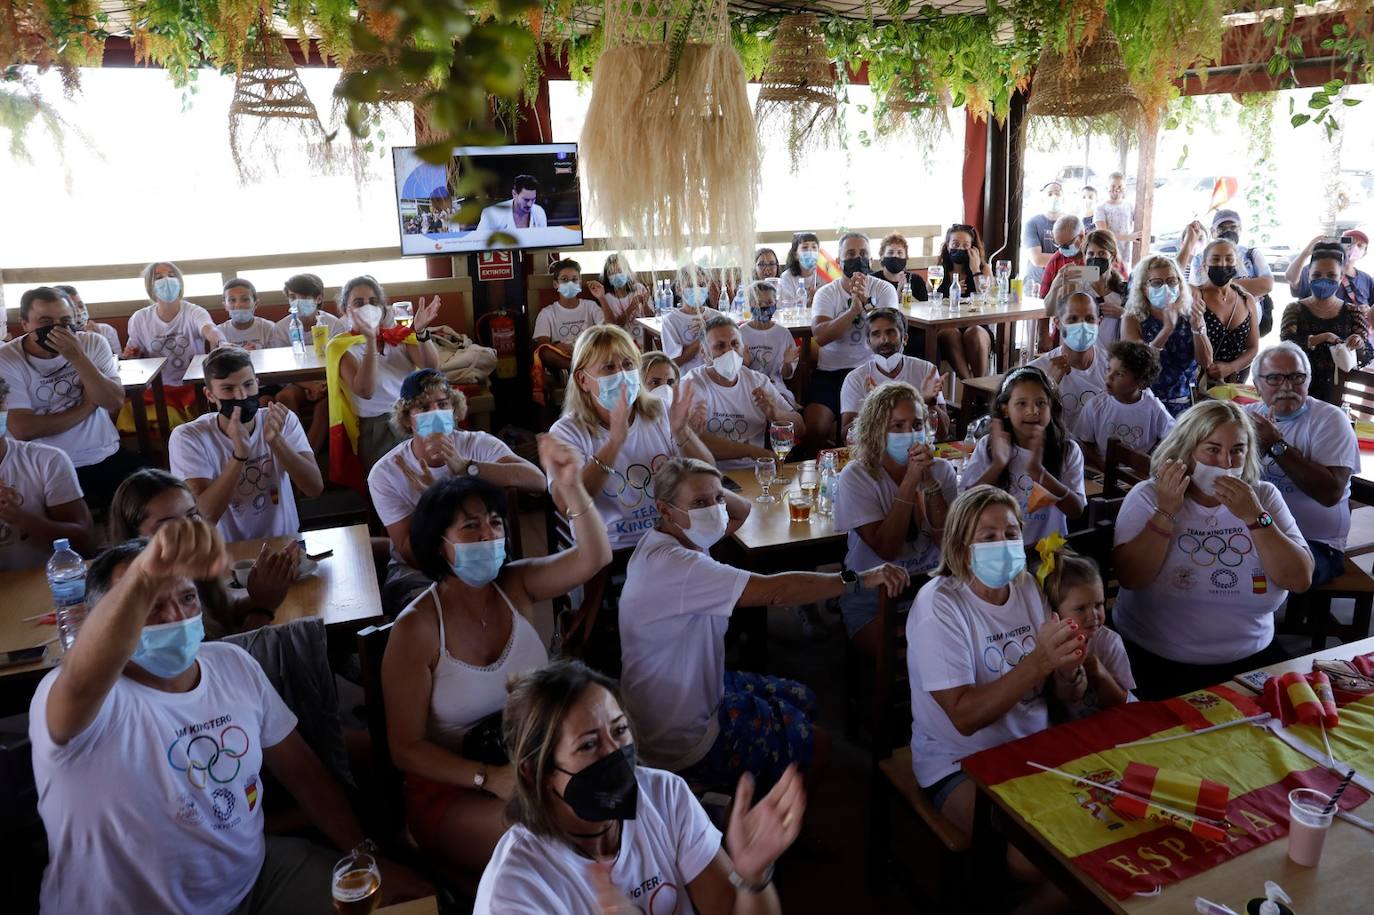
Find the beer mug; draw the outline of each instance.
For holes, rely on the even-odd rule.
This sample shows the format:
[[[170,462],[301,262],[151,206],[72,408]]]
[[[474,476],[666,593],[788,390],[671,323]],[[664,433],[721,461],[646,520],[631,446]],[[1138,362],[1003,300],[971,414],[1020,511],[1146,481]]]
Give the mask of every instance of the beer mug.
[[[375,859],[372,854],[362,850],[368,843],[359,847],[336,863],[333,869],[332,894],[335,910],[340,915],[369,915],[379,904],[381,897],[381,874]]]

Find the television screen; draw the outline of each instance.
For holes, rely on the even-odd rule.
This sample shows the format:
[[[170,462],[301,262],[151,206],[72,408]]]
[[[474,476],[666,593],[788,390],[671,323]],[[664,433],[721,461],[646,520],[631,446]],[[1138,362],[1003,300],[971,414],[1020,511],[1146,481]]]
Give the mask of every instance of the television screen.
[[[425,163],[411,146],[392,149],[402,256],[414,256],[531,248],[563,248],[579,246],[584,241],[577,167],[576,143],[454,148],[450,165]],[[482,175],[480,192],[455,198],[454,188],[468,167]]]

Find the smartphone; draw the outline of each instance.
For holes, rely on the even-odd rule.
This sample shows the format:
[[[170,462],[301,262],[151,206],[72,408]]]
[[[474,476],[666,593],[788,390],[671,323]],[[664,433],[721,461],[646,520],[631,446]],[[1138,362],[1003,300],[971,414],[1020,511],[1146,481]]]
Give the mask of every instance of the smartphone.
[[[1340,244],[1343,246],[1348,247],[1354,244],[1354,240],[1352,236],[1345,235],[1340,238]]]
[[[1078,268],[1080,272],[1079,275],[1079,280],[1086,284],[1093,284],[1099,281],[1100,277],[1100,272],[1098,267],[1085,265]]]
[[[0,668],[2,668],[36,662],[45,657],[47,645],[39,645],[28,648],[13,650],[6,652],[0,652]]]
[[[299,543],[305,556],[311,560],[316,561],[333,556],[333,550],[317,542],[313,542],[302,538]]]
[[[722,478],[722,485],[728,490],[732,492],[740,492],[743,487],[728,476]]]

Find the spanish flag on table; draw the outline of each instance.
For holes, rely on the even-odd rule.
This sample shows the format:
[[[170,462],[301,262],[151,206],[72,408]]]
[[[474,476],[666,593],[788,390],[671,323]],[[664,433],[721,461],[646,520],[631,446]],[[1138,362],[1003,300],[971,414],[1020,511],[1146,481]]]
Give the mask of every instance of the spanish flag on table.
[[[1216,686],[1166,701],[1130,703],[967,757],[962,765],[1058,852],[1118,899],[1176,882],[1286,835],[1288,828],[1288,792],[1299,786],[1331,793],[1341,777],[1258,726],[1243,723],[1215,730],[1206,729],[1252,717],[1262,712],[1255,700],[1228,686]],[[1329,734],[1337,757],[1362,771],[1374,772],[1374,695],[1341,705],[1342,726]],[[1171,824],[1165,806],[1216,824],[1213,830],[1196,830],[1180,816]],[[1353,783],[1341,798],[1341,807],[1354,810],[1369,798]],[[1322,746],[1321,734],[1305,724],[1291,728],[1313,746]],[[1123,811],[1116,791],[1126,791],[1145,800]],[[1127,745],[1137,741],[1175,735],[1183,739]],[[1058,769],[1070,776],[1039,770],[1032,763]],[[1151,816],[1150,806],[1158,806],[1159,819]]]
[[[1325,672],[1318,670],[1305,675],[1300,672],[1291,671],[1278,677],[1270,677],[1265,683],[1260,703],[1262,708],[1286,725],[1298,723],[1336,728],[1340,721],[1330,680]]]
[[[365,336],[350,333],[337,335],[329,340],[326,351],[326,372],[329,415],[329,478],[331,482],[348,486],[362,493],[365,485],[365,474],[358,452],[360,423],[340,374],[340,363],[343,355],[353,346],[365,342]],[[378,346],[412,344],[417,342],[409,327],[396,326],[382,329],[378,333]]]

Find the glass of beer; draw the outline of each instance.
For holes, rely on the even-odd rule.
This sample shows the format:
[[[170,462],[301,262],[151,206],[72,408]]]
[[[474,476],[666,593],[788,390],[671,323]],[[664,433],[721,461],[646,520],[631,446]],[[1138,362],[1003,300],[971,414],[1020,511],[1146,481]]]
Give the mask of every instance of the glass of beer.
[[[413,319],[413,303],[409,301],[400,301],[392,304],[394,318],[397,325],[402,326],[410,326]]]
[[[813,503],[811,497],[803,492],[794,492],[787,496],[790,521],[794,523],[810,523]]]
[[[813,459],[802,462],[799,479],[799,490],[813,505],[818,487],[818,473],[816,463]]]
[[[375,859],[371,854],[356,849],[334,865],[332,883],[332,894],[336,912],[340,915],[368,915],[380,904],[381,874]]]
[[[771,449],[777,456],[778,462],[781,465],[795,445],[795,430],[793,422],[783,421],[775,421],[770,423],[769,434]]]

